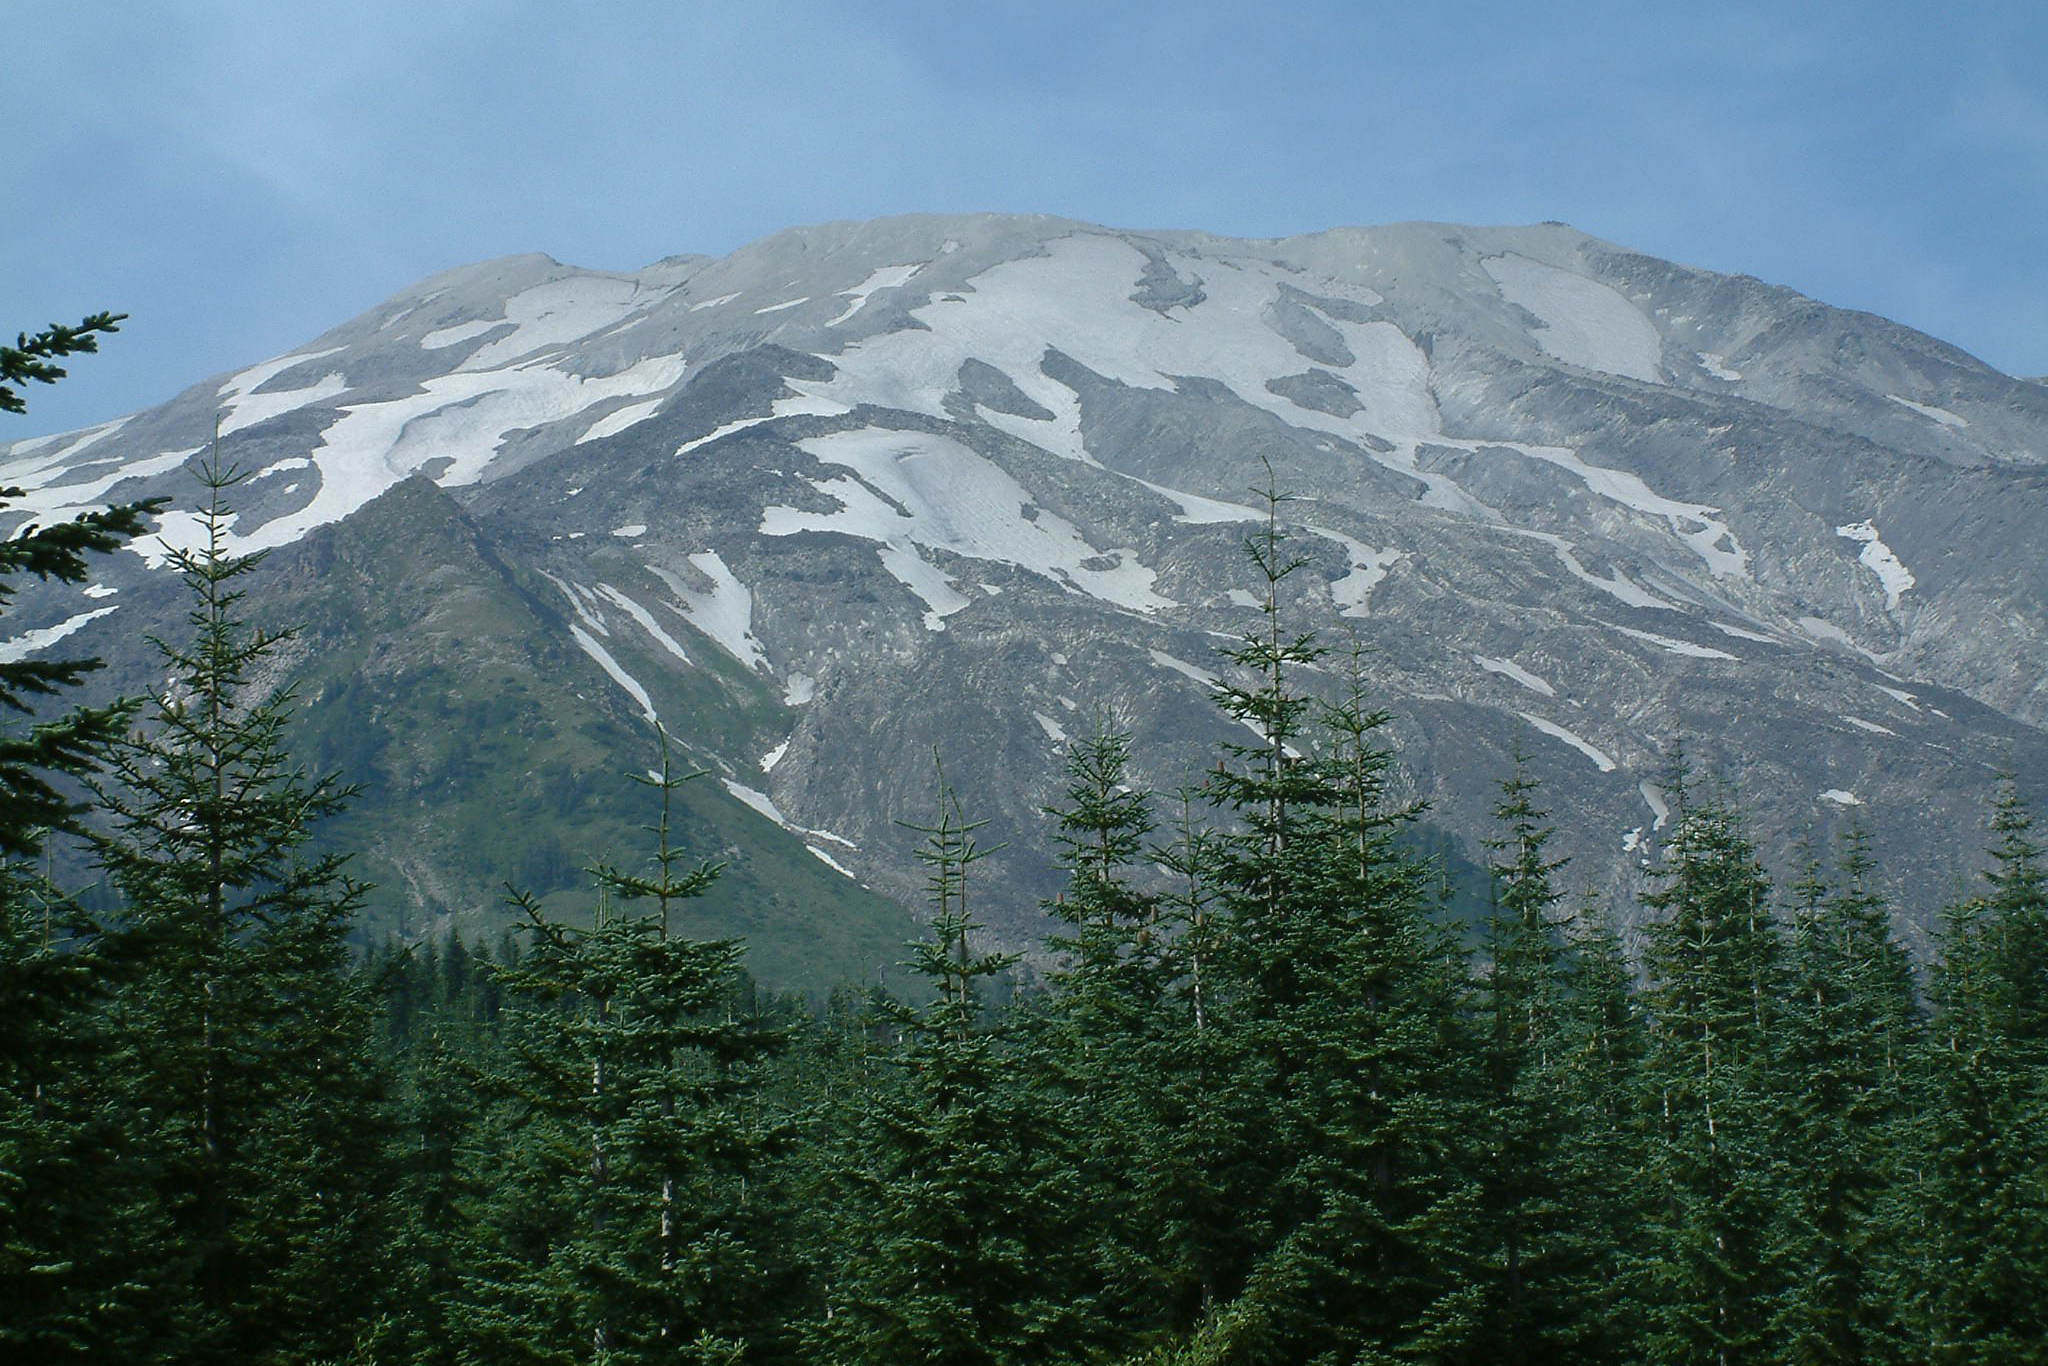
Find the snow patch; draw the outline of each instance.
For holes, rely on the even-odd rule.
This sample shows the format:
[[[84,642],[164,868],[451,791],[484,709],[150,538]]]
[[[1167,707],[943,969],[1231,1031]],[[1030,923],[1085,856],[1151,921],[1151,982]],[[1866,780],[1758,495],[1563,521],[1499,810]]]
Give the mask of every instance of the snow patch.
[[[310,386],[288,391],[240,395],[229,401],[218,431],[223,436],[345,392],[351,387],[340,372],[331,372]]]
[[[785,681],[784,698],[785,706],[796,707],[806,705],[812,700],[815,694],[815,681],[810,675],[800,672],[792,672]]]
[[[1880,685],[1874,685],[1882,692],[1916,712],[1920,710],[1916,695],[1902,690]]]
[[[788,828],[791,824],[768,795],[755,789],[739,783],[732,779],[722,777],[721,782],[730,793],[754,810],[779,825]]]
[[[693,303],[688,306],[687,311],[694,312],[714,308],[733,301],[741,297],[739,291],[714,298]]]
[[[1535,316],[1539,322],[1533,338],[1547,354],[1567,364],[1653,383],[1660,383],[1662,343],[1656,327],[1617,291],[1586,277],[1512,254],[1485,259],[1481,264],[1496,283],[1503,297]]]
[[[1721,508],[1671,499],[1655,492],[1638,476],[1630,472],[1585,462],[1573,448],[1493,441],[1454,440],[1446,438],[1440,443],[1464,449],[1507,449],[1562,468],[1580,479],[1588,491],[1651,517],[1664,518],[1673,535],[1688,545],[1707,565],[1714,577],[1748,578],[1748,553],[1740,546],[1728,524],[1714,516]]]
[[[948,576],[927,563],[914,547],[941,550],[968,558],[1015,565],[1052,579],[1067,588],[1142,614],[1176,604],[1152,591],[1157,575],[1137,561],[1134,549],[1096,549],[1069,521],[1035,505],[1033,497],[1004,470],[956,440],[932,434],[871,428],[804,439],[797,444],[822,462],[850,469],[852,476],[812,483],[842,506],[836,512],[821,514],[783,506],[765,508],[760,532],[773,536],[825,530],[880,543],[883,565],[925,599],[938,617],[967,605]]]
[[[578,624],[571,623],[570,630],[579,647],[603,669],[638,705],[647,721],[659,723],[647,690]]]
[[[850,319],[864,307],[870,295],[882,289],[901,286],[922,270],[923,263],[907,265],[889,265],[876,269],[859,285],[850,290],[840,292],[838,297],[847,297],[850,301],[845,310],[823,324],[828,327],[835,326]]]
[[[753,310],[756,315],[770,314],[796,307],[809,301],[809,295]]]
[[[1507,677],[1524,687],[1545,697],[1552,698],[1556,696],[1555,689],[1546,681],[1519,665],[1507,660],[1473,655],[1472,659],[1485,671]]]
[[[1887,393],[1886,398],[1944,426],[1959,429],[1967,427],[1969,423],[1966,419],[1948,410],[1937,406],[1920,403],[1895,394]]]
[[[1592,761],[1602,773],[1613,771],[1617,766],[1616,762],[1604,751],[1564,727],[1527,712],[1517,712],[1523,719],[1539,731],[1563,742],[1578,750]]]
[[[615,537],[631,539],[644,536],[648,530],[647,524],[633,523],[623,525],[613,529],[610,534]]]
[[[50,626],[29,630],[0,643],[0,663],[15,663],[43,650],[81,629],[90,622],[118,610],[116,604],[73,615],[63,621]]]
[[[1070,737],[1057,720],[1042,713],[1034,711],[1031,715],[1049,739],[1056,743],[1066,743]]]
[[[786,738],[764,754],[758,765],[764,773],[771,772],[788,751],[791,741]]]
[[[655,299],[645,297],[640,287],[630,279],[596,275],[579,275],[534,286],[507,299],[502,321],[514,324],[513,332],[480,348],[461,363],[458,371],[475,372],[495,369],[546,348],[561,346],[610,327]]]
[[[1916,585],[1915,577],[1896,555],[1881,539],[1873,521],[1866,520],[1835,527],[1836,535],[1861,543],[1858,561],[1876,575],[1886,595],[1887,610],[1897,610],[1902,594]]]
[[[749,669],[764,670],[768,667],[765,652],[751,630],[753,603],[751,590],[734,575],[716,551],[692,554],[687,559],[712,585],[708,592],[691,588],[678,576],[660,567],[649,567],[680,601],[671,608]]]
[[[1349,570],[1343,577],[1330,583],[1329,588],[1332,599],[1343,616],[1365,616],[1372,590],[1385,578],[1391,567],[1405,557],[1405,552],[1397,550],[1376,550],[1345,534],[1319,526],[1304,524],[1304,529],[1319,537],[1336,542],[1346,551],[1349,559]]]
[[[1865,804],[1856,795],[1849,791],[1837,788],[1822,791],[1819,795],[1819,799],[1847,807],[1861,806]]]
[[[597,420],[575,440],[578,445],[614,435],[651,417],[659,410],[665,399],[658,398],[639,403],[626,405]]]
[[[813,844],[806,843],[804,847],[814,856],[834,870],[849,879],[858,881],[857,876],[826,851]]]
[[[1173,670],[1209,687],[1216,687],[1219,682],[1218,676],[1163,651],[1154,649],[1147,651],[1155,664]]]
[[[685,648],[659,625],[651,613],[638,603],[610,585],[599,583],[598,592],[614,603],[665,649],[685,665],[691,662]]]
[[[1868,732],[1883,735],[1896,737],[1898,733],[1890,728],[1851,714],[1844,714],[1842,719],[1851,725]]]
[[[1698,357],[1707,373],[1717,379],[1727,382],[1735,382],[1743,378],[1740,372],[1726,367],[1724,356],[1719,353],[1698,352]]]
[[[419,339],[418,345],[423,349],[435,350],[445,348],[504,326],[507,319],[478,320],[438,329],[426,334]]]
[[[1653,816],[1652,831],[1661,830],[1668,823],[1671,812],[1662,789],[1643,779],[1639,784],[1639,793]]]
[[[1611,628],[1671,653],[1698,658],[1734,661],[1739,657],[1721,650],[1628,627],[1615,626]]]

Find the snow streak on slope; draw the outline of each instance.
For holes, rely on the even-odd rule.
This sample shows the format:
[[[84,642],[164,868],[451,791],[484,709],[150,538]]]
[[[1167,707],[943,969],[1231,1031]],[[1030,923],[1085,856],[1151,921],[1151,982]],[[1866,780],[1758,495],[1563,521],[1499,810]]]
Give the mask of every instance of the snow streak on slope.
[[[57,624],[28,631],[0,643],[0,663],[12,663],[20,661],[62,640],[95,619],[105,616],[117,610],[117,606],[106,606],[74,615]]]
[[[992,462],[950,437],[871,428],[806,439],[796,444],[821,461],[853,470],[853,477],[818,481],[813,485],[842,504],[837,512],[821,514],[788,507],[765,508],[760,531],[771,536],[828,530],[882,543],[883,562],[941,617],[966,604],[947,578],[912,548],[920,546],[976,559],[1008,563],[1042,574],[1071,589],[1134,611],[1150,612],[1176,604],[1152,591],[1156,576],[1128,549],[1101,550],[1090,544],[1072,524],[1035,504],[1030,493]]]
[[[1650,383],[1660,383],[1661,340],[1655,327],[1618,292],[1594,280],[1513,254],[1483,260],[1482,264],[1507,299],[1535,316],[1540,324],[1533,337],[1546,353],[1567,364],[1620,375]]]
[[[1267,389],[1268,382],[1302,373],[1311,363],[1291,342],[1258,321],[1292,275],[1272,263],[1206,259],[1174,263],[1200,275],[1206,299],[1189,311],[1163,315],[1128,299],[1149,266],[1145,253],[1111,235],[1080,233],[1052,241],[1045,255],[1001,263],[973,278],[970,293],[930,301],[912,315],[931,330],[907,329],[865,339],[834,358],[840,371],[830,383],[792,382],[793,387],[852,405],[867,402],[941,417],[962,363],[977,359],[1001,371],[1031,400],[1056,415],[1051,421],[985,413],[992,424],[1055,453],[1086,459],[1076,445],[1074,392],[1041,370],[1048,351],[1058,351],[1097,374],[1127,386],[1171,391],[1180,375],[1215,379],[1241,399],[1294,425],[1351,437],[1363,432],[1406,436],[1434,434],[1442,427],[1429,391],[1427,357],[1392,323],[1327,320],[1354,358],[1352,365],[1325,369],[1357,390],[1363,410],[1345,419],[1303,407]]]
[[[688,561],[712,583],[709,592],[692,589],[679,576],[659,567],[650,567],[680,601],[677,609],[693,626],[721,646],[731,656],[752,669],[766,670],[766,656],[752,629],[753,600],[751,590],[737,579],[716,551],[691,554]]]
[[[314,527],[337,521],[414,473],[430,469],[437,484],[472,484],[482,479],[505,439],[514,431],[557,422],[595,404],[622,397],[637,397],[672,388],[684,374],[681,355],[648,357],[613,377],[588,378],[536,362],[482,373],[468,368],[424,381],[422,393],[388,401],[344,406],[340,417],[328,427],[312,456],[321,485],[309,504],[237,536],[234,550],[253,550],[290,543]]]
[[[1858,560],[1877,577],[1886,595],[1887,610],[1897,610],[1902,594],[1915,586],[1916,578],[1893,551],[1881,540],[1877,529],[1871,520],[1836,527],[1836,535],[1861,543]]]
[[[1613,771],[1617,766],[1616,762],[1605,752],[1564,727],[1527,712],[1518,712],[1522,719],[1541,732],[1565,743],[1578,750],[1591,760],[1602,773]]]

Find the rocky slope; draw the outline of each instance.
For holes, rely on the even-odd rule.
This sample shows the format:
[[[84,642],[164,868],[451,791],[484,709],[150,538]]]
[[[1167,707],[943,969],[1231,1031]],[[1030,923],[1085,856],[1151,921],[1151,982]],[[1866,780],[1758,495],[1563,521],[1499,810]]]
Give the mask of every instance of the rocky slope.
[[[1908,329],[1760,283],[1656,261],[1554,224],[1514,229],[1408,224],[1272,241],[1126,232],[1041,217],[903,218],[788,231],[722,258],[678,257],[620,276],[523,256],[443,273],[306,345],[106,427],[0,448],[0,482],[24,487],[14,520],[160,492],[191,502],[190,464],[219,418],[226,453],[244,469],[235,544],[281,548],[251,608],[307,627],[299,645],[308,736],[371,790],[357,829],[392,916],[483,916],[509,874],[569,890],[577,861],[628,843],[634,796],[607,776],[648,766],[653,716],[707,769],[691,818],[708,854],[740,850],[742,876],[707,919],[771,941],[779,973],[884,959],[919,883],[907,821],[931,809],[934,751],[1005,851],[983,904],[1013,942],[1032,940],[1051,879],[1040,836],[1064,741],[1110,705],[1137,731],[1146,781],[1172,788],[1201,771],[1228,730],[1206,700],[1218,648],[1257,618],[1243,543],[1270,465],[1301,554],[1293,619],[1361,658],[1433,820],[1476,857],[1497,781],[1519,748],[1546,782],[1576,883],[1618,896],[1634,883],[1666,820],[1667,751],[1680,736],[1696,770],[1733,784],[1775,856],[1857,820],[1869,829],[1908,905],[1938,905],[1969,858],[1994,769],[2048,772],[2048,391]],[[106,653],[130,688],[151,678],[140,638],[176,609],[160,546],[137,546],[91,592],[24,597],[8,648]],[[172,512],[164,538],[190,537],[191,513]]]

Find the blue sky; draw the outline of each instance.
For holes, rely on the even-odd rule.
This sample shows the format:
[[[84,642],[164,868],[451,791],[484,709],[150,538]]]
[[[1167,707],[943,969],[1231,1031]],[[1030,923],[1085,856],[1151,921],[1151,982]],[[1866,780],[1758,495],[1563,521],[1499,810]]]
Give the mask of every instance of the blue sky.
[[[677,252],[720,253],[792,224],[920,211],[1042,211],[1125,227],[1187,227],[1257,237],[1406,219],[1501,223],[1557,219],[1653,255],[1762,278],[1922,328],[2016,374],[2048,374],[2048,5],[2032,0],[1548,3],[1228,3],[755,0],[351,0],[346,4],[139,0],[108,4],[0,0],[0,94],[16,134],[1,145],[0,326],[11,332],[109,307],[134,315],[123,334],[0,428],[5,439],[81,425],[162,400],[203,377],[291,348],[437,269],[533,249],[578,265],[625,270]]]

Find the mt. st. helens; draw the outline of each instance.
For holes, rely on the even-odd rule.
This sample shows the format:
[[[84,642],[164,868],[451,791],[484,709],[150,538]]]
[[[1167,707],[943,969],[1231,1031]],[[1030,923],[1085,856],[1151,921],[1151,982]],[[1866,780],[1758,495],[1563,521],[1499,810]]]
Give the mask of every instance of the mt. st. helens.
[[[16,520],[156,493],[193,500],[187,464],[220,422],[226,453],[243,469],[237,547],[287,547],[262,578],[252,616],[298,623],[306,745],[368,788],[350,828],[390,915],[477,917],[499,903],[506,876],[569,895],[579,862],[634,845],[635,797],[614,774],[648,767],[655,715],[713,778],[697,783],[688,832],[705,854],[740,860],[705,925],[749,935],[772,977],[893,960],[899,914],[856,884],[914,903],[913,821],[932,808],[932,753],[1008,852],[990,861],[983,906],[1013,942],[1032,938],[1050,878],[1037,811],[1056,791],[1060,742],[1113,703],[1135,728],[1143,779],[1164,789],[1195,779],[1227,727],[1206,700],[1216,649],[1257,617],[1241,546],[1270,462],[1304,570],[1290,620],[1361,657],[1430,816],[1476,858],[1500,777],[1519,747],[1545,782],[1575,883],[1617,894],[1632,883],[1666,819],[1667,750],[1681,736],[1696,775],[1729,779],[1774,855],[1860,820],[1909,904],[1926,910],[1948,895],[1976,837],[1993,769],[2034,781],[2048,748],[2048,386],[2008,377],[1922,334],[1769,286],[1645,258],[1557,225],[1499,230],[1410,224],[1271,241],[1114,231],[1042,217],[907,218],[788,231],[723,258],[675,257],[628,276],[580,271],[531,255],[446,272],[303,347],[101,428],[0,447],[0,482],[26,488]],[[10,649],[105,654],[115,687],[149,685],[143,637],[177,607],[156,546],[112,562],[87,602],[52,591],[23,598]],[[173,512],[164,537],[190,536],[191,514]]]

